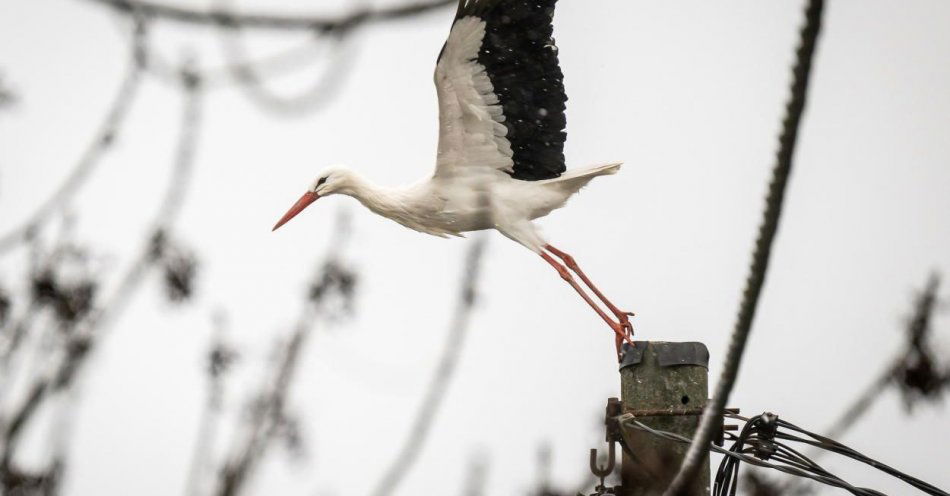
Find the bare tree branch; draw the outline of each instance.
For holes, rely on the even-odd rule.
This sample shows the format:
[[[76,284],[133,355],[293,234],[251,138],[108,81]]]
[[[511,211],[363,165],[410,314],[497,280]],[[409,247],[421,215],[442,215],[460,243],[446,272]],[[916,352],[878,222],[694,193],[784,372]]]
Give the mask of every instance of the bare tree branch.
[[[939,276],[931,274],[925,288],[915,299],[913,312],[907,321],[906,336],[908,340],[907,344],[900,354],[889,361],[887,366],[826,430],[825,438],[840,439],[855,425],[861,421],[876,401],[891,387],[896,387],[905,394],[905,401],[911,402],[911,398],[935,398],[945,389],[950,388],[950,375],[933,366],[930,343],[933,317],[938,301]],[[785,482],[773,484],[778,494],[806,494],[809,489],[810,480],[794,478]],[[760,486],[760,490],[764,491],[767,480],[763,477],[757,477],[752,481],[746,481]],[[811,458],[816,460],[829,452],[817,449]],[[930,373],[931,377],[921,378],[916,376]],[[922,371],[919,364],[929,364]],[[917,380],[907,381],[908,376]]]
[[[210,465],[210,457],[216,438],[217,426],[220,416],[224,391],[224,376],[231,367],[236,358],[237,354],[226,341],[226,318],[223,312],[218,312],[214,317],[214,335],[212,339],[212,346],[208,354],[206,373],[208,380],[208,397],[200,421],[188,474],[186,479],[185,494],[189,496],[200,496],[206,493],[204,485],[204,475]]]
[[[143,29],[139,28],[133,44],[132,56],[127,71],[110,108],[86,150],[63,183],[19,226],[0,236],[0,253],[7,251],[23,241],[64,204],[69,201],[90,176],[100,162],[106,151],[110,149],[116,138],[140,86],[142,69],[138,56],[142,51]]]
[[[352,47],[352,38],[345,36],[343,32],[330,31],[322,34],[313,40],[312,44],[321,44],[323,49],[321,58],[326,59],[326,65],[310,86],[296,95],[290,96],[277,95],[266,87],[266,75],[259,70],[257,64],[241,63],[252,58],[246,53],[241,26],[219,26],[221,44],[226,62],[225,67],[230,77],[250,100],[266,110],[285,115],[306,113],[331,101],[353,65],[353,53],[348,48]],[[221,12],[233,12],[229,0],[218,0],[215,7]],[[319,58],[311,56],[310,61]],[[302,64],[297,64],[298,70]]]
[[[426,442],[432,426],[453,378],[462,352],[477,294],[478,279],[485,247],[485,238],[481,236],[472,241],[466,259],[461,286],[456,307],[440,362],[433,375],[428,389],[406,439],[403,445],[384,474],[380,479],[372,493],[375,496],[386,496],[395,492],[407,474],[413,467]]]
[[[2,449],[2,463],[0,467],[4,472],[15,473],[13,462],[19,438],[23,428],[35,415],[39,408],[53,393],[70,387],[77,373],[88,358],[95,345],[99,344],[110,323],[114,321],[124,308],[144,279],[153,259],[153,239],[148,239],[139,257],[131,265],[114,290],[112,297],[103,304],[85,314],[81,321],[75,322],[63,346],[62,356],[50,372],[39,374],[28,389],[28,396],[13,413],[3,430],[0,445]],[[181,133],[173,167],[173,172],[155,220],[153,233],[165,232],[171,228],[179,213],[192,169],[200,111],[200,87],[197,80],[185,77],[186,94]]]
[[[921,355],[929,354],[929,340],[931,336],[931,324],[937,301],[937,293],[939,286],[939,278],[934,273],[929,279],[923,291],[916,299],[913,312],[907,322],[907,345],[901,353],[888,363],[889,364],[861,395],[857,397],[827,430],[825,436],[838,440],[854,425],[858,422],[888,387],[892,385],[902,385],[898,382],[906,376],[907,370],[912,369]]]
[[[457,4],[457,0],[437,0],[419,1],[398,6],[378,8],[363,8],[338,17],[264,14],[235,14],[227,11],[217,10],[203,11],[139,0],[87,0],[101,5],[110,7],[119,12],[132,15],[139,15],[183,23],[207,25],[231,25],[259,29],[329,31],[348,31],[364,24],[408,18],[443,7]]]
[[[484,455],[476,454],[471,457],[469,461],[462,491],[463,496],[483,496],[487,493],[485,488],[488,470],[488,461]]]
[[[10,89],[4,82],[3,74],[0,72],[0,108],[7,107],[14,105],[17,101],[17,97],[13,90]]]
[[[343,300],[343,310],[350,308],[356,276],[340,261],[341,251],[349,232],[349,218],[342,213],[336,224],[329,252],[318,267],[316,279],[310,288],[289,340],[281,347],[272,376],[252,401],[243,435],[236,436],[227,461],[218,473],[218,484],[213,493],[219,496],[235,496],[242,493],[247,480],[251,477],[272,443],[286,426],[288,419],[286,411],[289,390],[305,344],[315,328],[318,319],[332,319],[331,299],[339,295]]]

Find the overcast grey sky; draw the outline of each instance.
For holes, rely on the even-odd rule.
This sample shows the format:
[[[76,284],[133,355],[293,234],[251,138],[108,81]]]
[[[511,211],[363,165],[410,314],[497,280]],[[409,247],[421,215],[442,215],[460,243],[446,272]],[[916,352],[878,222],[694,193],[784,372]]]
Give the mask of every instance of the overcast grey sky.
[[[215,308],[226,310],[243,360],[225,399],[234,412],[264,365],[275,336],[289,332],[313,262],[327,245],[333,217],[341,206],[353,210],[354,238],[347,253],[361,273],[357,318],[345,326],[318,329],[293,392],[292,409],[303,413],[311,458],[288,469],[283,456],[274,456],[252,483],[255,494],[366,494],[402,440],[437,359],[452,309],[466,242],[426,237],[369,214],[351,200],[333,198],[315,206],[276,234],[269,229],[323,166],[344,162],[384,185],[415,181],[433,168],[438,124],[432,70],[453,15],[449,8],[407,21],[361,28],[346,50],[353,61],[339,91],[319,110],[288,118],[267,112],[232,87],[207,91],[195,179],[176,234],[193,246],[202,261],[198,298],[182,311],[171,311],[156,280],[140,293],[104,343],[83,382],[66,494],[180,495],[205,392],[202,368]],[[801,2],[562,0],[554,23],[568,95],[568,168],[623,159],[621,174],[600,179],[542,223],[549,238],[571,252],[613,300],[638,313],[635,325],[641,339],[706,342],[716,379],[736,310],[776,143],[801,13]],[[884,366],[902,343],[902,319],[930,270],[950,271],[950,3],[942,1],[829,0],[785,212],[761,306],[731,405],[751,414],[767,410],[819,432]],[[490,236],[481,299],[455,382],[419,464],[400,494],[459,488],[469,459],[479,453],[490,461],[488,495],[519,495],[534,482],[537,445],[552,444],[555,481],[569,485],[585,474],[587,452],[602,436],[596,426],[606,397],[620,394],[609,331],[544,262],[500,235]],[[107,10],[81,0],[7,1],[0,3],[0,71],[19,96],[19,105],[0,113],[0,233],[20,223],[70,169],[115,93],[126,64],[128,29]],[[102,273],[115,276],[130,261],[168,176],[182,101],[177,90],[154,78],[146,81],[114,151],[71,206],[78,214],[75,237],[102,250]],[[947,406],[924,405],[907,417],[898,396],[890,392],[843,442],[945,489],[950,487],[944,445],[950,438]],[[201,65],[220,64],[220,46],[210,29],[159,23],[153,45],[173,62],[191,53]],[[239,9],[287,12],[341,13],[345,1],[241,0]],[[897,495],[910,489],[865,468],[829,461],[829,468],[851,482]],[[253,53],[267,53],[302,42],[304,34],[248,34]],[[300,91],[320,73],[316,68],[275,82],[276,91]],[[11,286],[23,265],[23,254],[0,261],[0,280]],[[945,311],[936,322],[943,356],[950,354],[950,322]],[[202,9],[208,2],[177,2]]]

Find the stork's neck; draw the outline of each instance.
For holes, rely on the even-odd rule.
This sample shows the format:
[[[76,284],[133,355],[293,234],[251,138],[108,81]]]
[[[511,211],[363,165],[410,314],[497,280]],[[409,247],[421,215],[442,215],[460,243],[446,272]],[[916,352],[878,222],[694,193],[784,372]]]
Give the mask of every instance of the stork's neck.
[[[404,216],[411,210],[410,206],[412,202],[411,188],[380,186],[370,181],[361,175],[353,173],[350,178],[350,184],[341,192],[354,198],[375,213],[388,218],[398,218]]]

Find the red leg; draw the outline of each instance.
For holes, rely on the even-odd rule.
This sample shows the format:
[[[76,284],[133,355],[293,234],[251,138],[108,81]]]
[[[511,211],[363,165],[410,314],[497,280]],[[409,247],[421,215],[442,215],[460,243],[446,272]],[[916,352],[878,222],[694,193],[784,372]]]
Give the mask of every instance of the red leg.
[[[558,271],[562,279],[569,283],[575,290],[613,330],[616,335],[615,343],[617,348],[618,358],[620,351],[622,342],[629,339],[627,329],[622,322],[616,322],[607,315],[587,294],[574,279],[566,267],[558,262],[548,254],[541,252],[542,258]]]
[[[565,265],[571,270],[578,275],[581,279],[608,308],[616,317],[624,328],[628,336],[632,336],[633,330],[628,317],[634,313],[622,311],[606,298],[603,294],[590,280],[580,268],[572,256],[548,244],[544,248],[563,260]]]

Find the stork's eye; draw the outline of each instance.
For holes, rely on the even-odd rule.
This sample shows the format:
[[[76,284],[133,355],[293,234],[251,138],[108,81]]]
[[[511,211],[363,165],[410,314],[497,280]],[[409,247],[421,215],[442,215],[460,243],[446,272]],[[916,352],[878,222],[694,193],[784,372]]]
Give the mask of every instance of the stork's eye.
[[[327,177],[322,177],[318,180],[317,185],[318,187],[323,184],[327,181]]]

